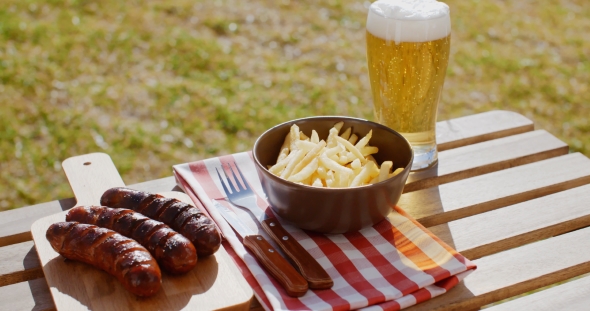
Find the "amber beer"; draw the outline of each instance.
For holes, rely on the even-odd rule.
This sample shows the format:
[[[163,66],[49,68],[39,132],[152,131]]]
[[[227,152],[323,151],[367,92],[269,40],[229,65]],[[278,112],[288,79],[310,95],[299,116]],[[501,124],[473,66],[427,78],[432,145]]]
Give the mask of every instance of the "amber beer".
[[[422,0],[407,1],[399,0],[380,0],[371,4],[367,21],[367,54],[369,74],[374,104],[375,117],[377,121],[399,132],[410,141],[414,150],[414,162],[411,170],[426,168],[436,163],[437,157],[435,128],[438,105],[443,87],[450,49],[450,22],[448,6],[442,2]]]

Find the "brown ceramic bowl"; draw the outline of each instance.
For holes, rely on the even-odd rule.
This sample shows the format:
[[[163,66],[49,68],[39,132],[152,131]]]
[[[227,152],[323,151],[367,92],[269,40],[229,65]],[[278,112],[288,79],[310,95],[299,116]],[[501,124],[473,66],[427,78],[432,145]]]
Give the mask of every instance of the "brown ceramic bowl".
[[[387,127],[367,120],[337,116],[323,116],[299,119],[280,124],[268,130],[259,137],[254,146],[253,153],[257,171],[271,207],[278,216],[296,226],[303,229],[324,233],[340,233],[356,231],[379,222],[385,218],[399,199],[409,174],[413,157],[413,152],[409,143],[402,135]],[[280,178],[267,171],[267,166],[275,164],[281,146],[293,123],[297,125],[309,137],[313,128],[318,132],[320,139],[327,138],[329,130],[338,121],[344,121],[343,130],[349,127],[361,138],[373,129],[372,137],[369,144],[380,149],[374,156],[379,164],[387,160],[391,160],[394,168],[404,167],[402,173],[377,184],[348,188],[319,188],[297,184]]]

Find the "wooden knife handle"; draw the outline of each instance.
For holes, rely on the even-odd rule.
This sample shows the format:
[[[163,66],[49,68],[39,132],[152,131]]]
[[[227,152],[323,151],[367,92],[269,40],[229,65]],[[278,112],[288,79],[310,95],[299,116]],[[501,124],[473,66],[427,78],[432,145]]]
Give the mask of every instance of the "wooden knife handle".
[[[289,263],[286,259],[281,256],[273,247],[273,246],[260,235],[251,235],[245,237],[243,241],[244,246],[248,248],[259,261],[266,269],[283,287],[289,296],[296,297],[304,296],[308,289],[308,283]]]
[[[298,268],[301,274],[309,283],[309,288],[316,289],[327,289],[333,287],[333,281],[326,271],[283,227],[276,219],[267,219],[262,222],[262,226],[265,230],[272,238],[294,262]]]

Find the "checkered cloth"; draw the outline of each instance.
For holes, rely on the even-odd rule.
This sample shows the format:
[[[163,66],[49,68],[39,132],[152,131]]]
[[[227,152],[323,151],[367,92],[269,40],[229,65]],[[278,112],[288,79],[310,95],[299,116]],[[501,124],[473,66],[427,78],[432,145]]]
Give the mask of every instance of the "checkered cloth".
[[[443,294],[453,287],[475,268],[474,264],[432,234],[399,207],[392,205],[392,212],[387,219],[375,225],[353,233],[324,235],[306,231],[284,224],[285,229],[314,257],[333,279],[335,285],[329,290],[309,290],[304,296],[297,298],[289,297],[279,283],[262,268],[253,256],[246,251],[241,240],[213,206],[210,200],[217,200],[229,207],[216,171],[222,163],[235,162],[246,177],[247,181],[259,197],[258,204],[263,211],[268,207],[250,152],[231,155],[173,166],[178,183],[192,199],[198,207],[207,212],[218,225],[226,239],[224,245],[253,289],[256,296],[266,310],[342,310],[363,308],[379,310],[399,310]],[[249,213],[240,208],[232,208],[241,220],[254,231],[265,236],[274,244]]]

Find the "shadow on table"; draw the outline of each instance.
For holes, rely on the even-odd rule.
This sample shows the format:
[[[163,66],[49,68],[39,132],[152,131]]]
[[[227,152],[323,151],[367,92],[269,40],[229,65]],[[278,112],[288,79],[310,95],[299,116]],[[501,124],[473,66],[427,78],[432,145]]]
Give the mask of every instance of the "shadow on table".
[[[214,255],[198,261],[197,267],[185,275],[175,276],[162,272],[162,288],[155,296],[144,298],[138,297],[127,291],[117,279],[103,271],[83,263],[66,259],[62,256],[58,256],[48,262],[45,268],[45,275],[50,286],[54,287],[54,298],[57,307],[78,304],[90,310],[126,310],[130,309],[146,311],[151,310],[179,310],[187,308],[192,309],[198,309],[198,301],[190,303],[192,298],[208,291],[213,285],[218,276],[218,263]]]
[[[399,200],[398,205],[419,222],[428,229],[430,227],[436,226],[436,235],[444,241],[451,247],[456,249],[451,232],[447,224],[450,219],[446,213],[443,203],[444,201],[439,186],[434,186],[418,190],[404,193]],[[434,177],[438,175],[438,164],[431,168],[416,172],[411,173],[408,181],[414,180],[419,176],[423,177],[426,176]]]
[[[75,206],[76,202],[76,199],[74,198],[66,198],[68,199],[64,199],[58,200],[58,201],[63,212],[64,211],[68,210]]]
[[[25,279],[29,280],[38,278],[42,278],[44,276],[42,268],[40,267],[39,260],[35,246],[31,246],[31,249],[28,251],[23,260],[23,266],[26,273]]]
[[[56,310],[47,284],[45,278],[38,278],[31,280],[27,281],[30,291],[34,300],[34,306],[30,310],[34,311],[49,310]]]
[[[398,205],[429,230],[436,227],[436,236],[454,249],[456,249],[455,243],[445,215],[445,209],[443,203],[443,198],[439,186],[429,186],[420,185],[425,187],[416,192],[414,188],[403,194],[398,203]],[[446,293],[442,295],[411,307],[405,310],[430,310],[439,308],[442,306],[448,306],[463,301],[471,301],[470,297],[476,297],[466,285],[464,282],[460,282]],[[438,164],[431,168],[415,173],[411,173],[408,182],[422,178],[430,178],[434,179],[438,174]],[[466,305],[464,306],[458,306],[449,309],[476,310],[479,308]]]

